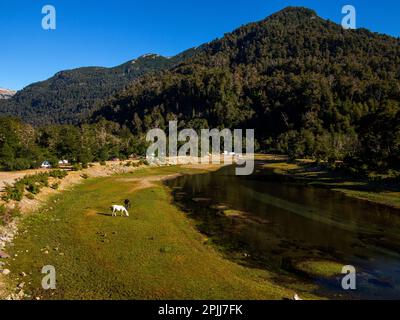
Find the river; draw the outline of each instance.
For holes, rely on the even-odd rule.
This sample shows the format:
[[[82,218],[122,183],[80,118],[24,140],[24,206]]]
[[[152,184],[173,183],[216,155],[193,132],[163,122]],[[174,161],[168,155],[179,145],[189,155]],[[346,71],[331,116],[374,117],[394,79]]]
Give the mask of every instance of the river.
[[[231,259],[235,259],[240,263],[265,269],[283,275],[290,274],[317,285],[316,293],[333,299],[400,299],[400,210],[346,197],[341,193],[300,183],[272,175],[259,167],[256,174],[245,177],[235,176],[233,166],[212,173],[183,176],[166,183],[173,189],[174,201],[195,220],[200,231],[204,233],[225,251]],[[356,290],[343,290],[341,283],[342,275],[329,279],[300,275],[290,268],[291,261],[326,260],[354,266],[356,270]]]

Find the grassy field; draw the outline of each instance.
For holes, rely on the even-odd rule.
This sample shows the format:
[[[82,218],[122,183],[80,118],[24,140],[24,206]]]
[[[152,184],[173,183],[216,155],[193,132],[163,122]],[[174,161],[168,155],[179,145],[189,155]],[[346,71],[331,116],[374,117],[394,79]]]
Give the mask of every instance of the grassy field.
[[[311,160],[302,159],[292,162],[288,162],[288,158],[284,156],[274,155],[259,155],[256,159],[266,161],[264,167],[271,169],[274,173],[287,176],[304,182],[307,184],[326,188],[343,193],[347,196],[380,204],[396,208],[400,208],[400,185],[395,183],[388,183],[384,181],[369,181],[366,179],[359,179],[353,178],[341,172],[330,171],[318,166]]]
[[[293,298],[294,291],[273,282],[274,275],[264,270],[247,268],[225,259],[216,249],[206,243],[206,239],[197,231],[193,221],[172,204],[170,190],[159,181],[163,177],[178,173],[193,173],[202,171],[180,167],[145,168],[134,173],[103,178],[89,179],[82,184],[51,198],[46,206],[38,212],[27,217],[21,222],[19,235],[14,242],[14,246],[7,249],[13,258],[7,261],[11,274],[7,276],[6,283],[13,290],[23,282],[23,291],[34,299],[236,299],[272,299]],[[55,266],[57,274],[57,289],[45,291],[41,287],[41,268],[46,265]],[[111,217],[109,208],[112,203],[122,203],[125,198],[132,200],[131,217]],[[300,292],[303,297],[314,297],[309,294]]]

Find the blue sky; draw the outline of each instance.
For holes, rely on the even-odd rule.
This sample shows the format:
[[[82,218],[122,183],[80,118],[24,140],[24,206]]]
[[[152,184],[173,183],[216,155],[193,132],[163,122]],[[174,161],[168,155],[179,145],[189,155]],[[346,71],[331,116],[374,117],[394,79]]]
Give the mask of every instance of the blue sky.
[[[357,27],[365,27],[374,31],[400,37],[399,15],[400,11],[400,1],[394,0],[263,0],[153,0],[146,1],[128,0],[115,0],[111,1],[99,0],[0,0],[0,32],[1,36],[0,59],[0,87],[19,89],[31,83],[49,78],[58,71],[83,66],[114,66],[146,53],[157,53],[168,56],[176,54],[184,50],[223,36],[223,34],[249,22],[257,21],[287,6],[303,6],[315,9],[320,16],[339,23],[342,19],[341,8],[348,3],[357,8]],[[41,28],[42,7],[48,4],[54,5],[57,10],[57,29],[53,31],[46,31]]]

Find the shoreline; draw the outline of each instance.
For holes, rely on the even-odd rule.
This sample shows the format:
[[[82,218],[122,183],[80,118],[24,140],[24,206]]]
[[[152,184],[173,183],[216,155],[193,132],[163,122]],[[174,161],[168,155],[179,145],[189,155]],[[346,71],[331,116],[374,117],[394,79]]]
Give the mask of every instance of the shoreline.
[[[178,166],[169,165],[157,166],[125,167],[125,162],[109,162],[106,166],[102,166],[95,164],[88,168],[81,171],[73,171],[61,182],[59,190],[53,190],[49,188],[44,188],[42,192],[33,200],[25,198],[20,203],[21,207],[22,217],[13,220],[10,224],[5,227],[0,227],[0,252],[7,245],[13,244],[14,238],[18,233],[18,228],[21,220],[24,220],[37,211],[45,204],[52,204],[51,198],[72,190],[76,187],[82,185],[86,181],[98,178],[107,178],[116,175],[116,182],[124,183],[129,182],[136,186],[129,191],[132,193],[146,189],[156,187],[158,182],[160,182],[188,174],[198,174],[204,172],[216,170],[222,167],[224,164],[217,165],[209,164],[190,164]],[[332,176],[323,179],[313,176],[319,172],[312,170],[304,170],[300,164],[310,164],[310,162],[288,163],[283,157],[272,155],[268,155],[261,159],[257,159],[265,162],[264,167],[272,170],[273,174],[311,186],[315,186],[319,188],[327,188],[333,191],[342,193],[349,197],[356,198],[353,194],[346,194],[346,190],[341,190],[331,185],[331,181],[325,179],[332,179]],[[15,288],[7,288],[1,279],[4,275],[0,275],[0,297],[4,299],[23,299],[24,297],[12,292]],[[147,169],[161,168],[171,167],[171,173],[177,166],[188,170],[185,172],[157,175],[146,174]],[[144,169],[144,174],[127,178],[124,174],[127,174]],[[368,201],[372,203],[388,206],[388,204],[361,198],[361,200]],[[346,179],[347,183],[356,183],[356,180]],[[82,177],[83,173],[88,175],[88,180]],[[0,261],[4,261],[8,259],[1,259]],[[369,191],[364,191],[367,195]],[[50,212],[54,209],[50,207]],[[86,213],[92,215],[93,212]]]
[[[61,180],[59,189],[54,190],[49,187],[44,188],[34,199],[28,199],[25,195],[21,201],[11,201],[7,203],[0,199],[0,204],[4,205],[8,208],[13,208],[18,207],[22,215],[15,218],[5,225],[0,225],[0,252],[4,254],[8,254],[3,250],[7,247],[13,246],[14,239],[19,234],[19,226],[25,219],[39,211],[46,204],[52,205],[51,199],[58,195],[61,199],[63,193],[73,190],[76,187],[92,179],[116,176],[121,176],[141,170],[174,166],[176,166],[171,164],[159,165],[141,165],[137,167],[127,167],[126,162],[135,162],[127,160],[118,162],[108,161],[104,167],[98,163],[93,163],[89,168],[78,171],[69,171],[67,176]],[[183,175],[182,173],[175,173],[175,174],[156,176],[147,176],[140,180],[140,186],[131,190],[133,192],[148,188],[154,187],[156,183],[176,178]],[[5,183],[11,184],[22,177],[50,171],[46,169],[42,170],[27,170],[16,172],[3,172],[3,177],[7,175],[6,181],[0,181],[0,196]],[[7,259],[0,259],[0,299],[18,299],[22,298],[6,289],[1,277],[4,277],[1,272]],[[178,165],[189,169],[200,170],[197,172],[192,172],[195,174],[203,170],[204,172],[216,170],[223,166],[224,164],[217,165],[213,164],[189,164],[185,165]],[[138,178],[132,178],[132,183],[139,182]],[[87,175],[87,178],[83,178],[82,175]],[[127,178],[116,178],[123,179]]]
[[[340,193],[347,197],[364,201],[372,204],[390,208],[400,210],[400,183],[388,183],[377,181],[370,181],[366,179],[352,177],[340,171],[334,171],[315,164],[315,162],[309,160],[299,159],[289,163],[287,156],[275,155],[263,155],[256,158],[256,161],[264,162],[263,169],[270,170],[273,175],[289,179],[307,186],[321,188]]]
[[[57,200],[57,206],[51,210],[43,210],[27,217],[21,225],[21,235],[15,239],[14,246],[10,248],[10,255],[19,254],[17,258],[9,260],[10,274],[5,282],[9,285],[7,293],[16,292],[7,296],[12,299],[102,299],[103,294],[108,292],[109,268],[125,269],[138,274],[136,278],[137,284],[126,273],[118,273],[124,280],[125,293],[121,296],[120,290],[111,290],[109,294],[116,298],[151,299],[172,298],[196,298],[206,297],[214,299],[232,298],[236,295],[242,299],[273,299],[292,298],[295,290],[274,282],[273,274],[265,270],[257,270],[249,269],[227,259],[215,248],[205,244],[205,238],[196,228],[194,222],[172,204],[170,191],[161,181],[182,175],[203,173],[218,169],[221,166],[203,166],[199,169],[194,169],[190,167],[180,166],[148,167],[132,174],[123,174],[112,177],[90,179],[65,192],[61,201],[57,196],[49,200]],[[38,267],[47,264],[57,266],[63,291],[52,294],[30,283],[39,284],[40,275]],[[109,202],[129,197],[133,203],[130,219],[112,218],[106,213]],[[82,291],[75,292],[75,286],[79,286],[79,280],[75,278],[77,270],[85,273],[85,277],[94,277],[87,284],[104,286],[104,293],[86,288]],[[159,284],[141,283],[149,277],[155,277],[150,271],[158,273]],[[100,268],[92,269],[88,274],[86,264],[96,260]],[[298,292],[305,298],[318,299],[311,292]],[[200,268],[187,268],[187,263],[200,265]],[[150,269],[141,267],[143,263],[153,265]],[[89,191],[97,195],[95,199],[87,195]],[[213,291],[209,291],[210,280],[213,284]],[[21,280],[25,285],[24,289],[19,288]],[[195,282],[188,281],[194,277],[199,280]],[[64,240],[60,242],[58,235],[62,235]],[[109,266],[103,270],[102,264]],[[94,252],[88,248],[97,248]],[[88,252],[90,259],[86,262]],[[175,273],[170,272],[172,266]],[[75,272],[70,268],[78,268]],[[190,283],[191,289],[186,289]],[[125,242],[128,237],[131,241]],[[260,278],[264,279],[260,284]]]

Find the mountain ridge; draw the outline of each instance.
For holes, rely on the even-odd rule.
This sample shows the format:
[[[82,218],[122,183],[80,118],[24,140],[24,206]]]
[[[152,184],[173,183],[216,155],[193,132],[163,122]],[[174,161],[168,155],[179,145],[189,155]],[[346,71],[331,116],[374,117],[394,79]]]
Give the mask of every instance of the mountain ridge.
[[[339,25],[316,16],[314,11],[302,8],[288,8],[258,22],[245,25],[203,46],[202,51],[172,68],[153,75],[146,75],[133,81],[129,86],[106,101],[93,115],[92,122],[104,118],[128,127],[136,134],[140,135],[155,127],[166,129],[169,119],[177,120],[180,128],[254,128],[256,133],[256,146],[259,151],[274,151],[288,154],[292,157],[308,157],[329,161],[350,159],[363,162],[367,159],[376,167],[399,166],[400,130],[400,39],[371,32],[365,29],[345,30]],[[382,123],[390,123],[389,128],[382,129]]]
[[[2,88],[0,88],[0,99],[9,99],[13,97],[16,93],[16,91],[8,89]]]
[[[147,54],[113,67],[91,66],[59,71],[47,80],[39,81],[31,84],[19,91],[10,99],[0,101],[0,114],[16,116],[29,123],[36,125],[59,124],[78,124],[88,117],[102,100],[108,96],[122,89],[134,79],[148,73],[170,68],[194,53],[197,49],[189,49],[179,54],[169,58],[156,54]]]

